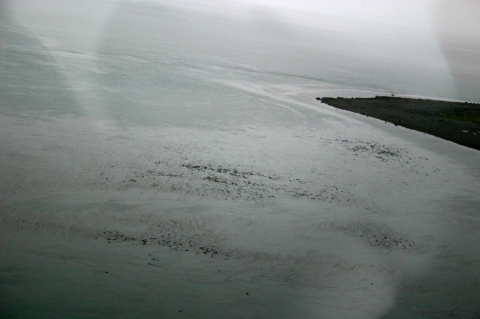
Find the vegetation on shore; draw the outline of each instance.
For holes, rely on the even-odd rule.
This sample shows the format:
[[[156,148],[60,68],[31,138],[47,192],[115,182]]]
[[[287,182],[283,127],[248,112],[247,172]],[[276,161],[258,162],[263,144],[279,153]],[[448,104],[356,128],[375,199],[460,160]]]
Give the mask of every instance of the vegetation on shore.
[[[480,104],[475,103],[443,101],[423,99],[402,98],[391,96],[379,96],[371,98],[349,98],[317,97],[316,100],[334,107],[372,117],[394,124],[429,134],[469,147],[480,150]]]

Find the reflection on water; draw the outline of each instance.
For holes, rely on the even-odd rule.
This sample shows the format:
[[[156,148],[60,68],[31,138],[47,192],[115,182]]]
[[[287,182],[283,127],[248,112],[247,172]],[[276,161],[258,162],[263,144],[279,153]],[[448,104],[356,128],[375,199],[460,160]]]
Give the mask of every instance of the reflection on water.
[[[454,79],[459,95],[462,99],[474,101],[479,101],[478,96],[475,92],[479,92],[480,74],[480,21],[478,17],[480,14],[480,2],[472,0],[463,0],[457,1],[445,0],[433,1],[432,6],[433,19],[435,23],[437,38]]]
[[[31,113],[47,115],[72,114],[82,114],[77,105],[73,93],[65,84],[65,79],[54,57],[37,38],[11,18],[4,19],[0,16],[0,58],[0,95],[3,111],[12,114]],[[3,3],[1,9],[5,10],[6,3]]]

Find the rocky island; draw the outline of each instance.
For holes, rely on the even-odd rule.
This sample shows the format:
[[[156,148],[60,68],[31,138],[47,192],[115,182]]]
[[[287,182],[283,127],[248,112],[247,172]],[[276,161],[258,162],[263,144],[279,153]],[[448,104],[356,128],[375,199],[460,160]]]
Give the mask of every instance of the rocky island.
[[[372,117],[388,122],[432,135],[475,149],[480,150],[480,104],[465,102],[458,102],[405,98],[385,96],[377,96],[373,98],[350,98],[316,97],[317,100],[334,107]]]

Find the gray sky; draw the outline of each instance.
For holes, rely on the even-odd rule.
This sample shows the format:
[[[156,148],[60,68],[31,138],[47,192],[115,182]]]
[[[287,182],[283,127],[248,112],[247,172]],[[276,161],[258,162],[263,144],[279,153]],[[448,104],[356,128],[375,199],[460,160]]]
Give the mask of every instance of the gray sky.
[[[330,0],[227,0],[220,1],[209,0],[135,0],[138,1],[145,1],[183,5],[196,6],[199,8],[223,10],[233,13],[241,14],[242,8],[262,7],[277,11],[277,15],[282,15],[291,22],[302,24],[307,24],[314,26],[321,23],[319,17],[324,16],[329,16],[360,20],[364,20],[409,26],[424,27],[429,23],[429,12],[432,1],[437,0],[405,0],[401,1],[383,0],[346,0],[342,1]]]
[[[102,3],[143,2],[148,2],[178,6],[187,6],[198,10],[213,11],[218,11],[238,17],[248,16],[259,8],[265,12],[269,11],[284,22],[293,25],[300,25],[315,28],[323,28],[334,18],[337,22],[336,27],[340,27],[344,24],[348,26],[359,22],[380,23],[386,25],[405,27],[444,32],[449,31],[458,35],[464,34],[480,38],[480,18],[480,0],[344,0],[340,1],[336,0],[102,0],[96,3]],[[52,2],[49,0],[9,0],[20,7],[36,2]]]

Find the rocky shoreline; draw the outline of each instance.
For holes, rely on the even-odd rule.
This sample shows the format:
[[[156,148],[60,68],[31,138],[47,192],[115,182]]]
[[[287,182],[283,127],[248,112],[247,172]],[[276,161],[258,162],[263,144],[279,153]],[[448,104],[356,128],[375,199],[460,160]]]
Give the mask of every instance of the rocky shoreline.
[[[430,100],[424,99],[418,99],[383,96],[379,96],[372,98],[347,98],[317,97],[316,100],[334,107],[372,117],[388,122],[439,137],[446,140],[475,149],[480,150],[480,104]]]

